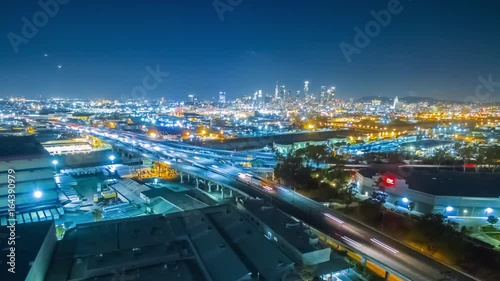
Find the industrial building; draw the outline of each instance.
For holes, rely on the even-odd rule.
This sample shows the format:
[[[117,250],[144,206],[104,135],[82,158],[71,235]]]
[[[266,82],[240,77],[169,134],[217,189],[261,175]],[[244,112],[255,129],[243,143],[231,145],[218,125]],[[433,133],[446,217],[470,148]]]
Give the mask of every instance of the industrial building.
[[[379,167],[373,167],[357,171],[357,181],[360,193],[367,195],[372,194],[374,190],[383,189],[388,195],[387,202],[405,208],[409,206],[416,212],[425,213],[442,213],[448,216],[460,216],[483,217],[500,214],[500,189],[497,185],[500,181],[500,173],[480,173],[456,171],[433,168],[419,169],[410,169]]]
[[[140,278],[140,280],[225,281],[251,280],[259,276],[264,280],[279,280],[293,270],[294,262],[262,235],[233,205],[224,205],[202,209],[166,215],[156,215],[78,225],[67,232],[56,248],[46,275],[45,281],[61,280],[125,280]]]
[[[232,281],[255,280],[275,281],[290,280],[300,280],[297,265],[312,265],[319,276],[324,277],[343,270],[348,270],[351,266],[344,258],[331,252],[330,248],[321,244],[308,227],[275,209],[263,208],[261,200],[239,200],[238,206],[227,204],[165,215],[152,215],[108,221],[80,224],[66,231],[62,240],[56,242],[55,227],[53,222],[25,224],[18,230],[19,237],[23,242],[19,249],[28,247],[21,257],[16,279],[7,280],[42,280],[49,281],[70,280],[104,281],[111,280]],[[0,241],[3,245],[8,234],[1,232]],[[33,239],[27,242],[28,233],[33,233]]]
[[[5,136],[0,138],[0,176],[0,219],[2,225],[6,225],[6,220],[9,213],[9,194],[15,195],[15,212],[18,223],[52,219],[60,215],[56,209],[59,205],[58,193],[53,174],[54,165],[49,154],[37,140],[32,136]]]
[[[0,227],[0,254],[2,258],[0,261],[0,280],[19,281],[37,281],[42,280],[46,273],[53,252],[57,243],[55,227],[53,221],[46,221],[27,224],[17,224],[12,227]],[[11,238],[12,232],[15,238]]]

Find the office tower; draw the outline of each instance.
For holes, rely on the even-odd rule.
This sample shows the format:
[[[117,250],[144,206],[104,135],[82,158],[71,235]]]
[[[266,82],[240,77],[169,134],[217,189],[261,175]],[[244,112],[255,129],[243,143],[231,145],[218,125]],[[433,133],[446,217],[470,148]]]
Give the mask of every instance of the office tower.
[[[254,106],[258,108],[261,108],[263,106],[264,100],[262,92],[262,90],[259,90],[254,93]]]
[[[219,92],[219,104],[224,105],[226,102],[226,92]]]
[[[326,103],[328,104],[332,104],[334,100],[335,92],[334,94],[335,90],[335,88],[336,87],[332,86],[327,90],[326,96],[327,94],[327,99]]]
[[[322,104],[326,104],[327,102],[326,90],[326,86],[321,86],[320,93],[320,103]]]
[[[194,99],[195,95],[193,94],[189,94],[188,97],[190,102],[194,103]]]
[[[306,101],[310,99],[309,92],[309,81],[305,81],[304,84],[304,93]]]
[[[278,81],[276,81],[275,92],[275,99],[279,99],[279,88]]]
[[[393,109],[396,109],[397,105],[399,102],[398,97],[396,96],[393,103]]]
[[[299,89],[296,93],[295,100],[298,101],[300,100],[300,93]]]
[[[280,95],[281,99],[286,100],[287,96],[287,94],[285,85],[283,85],[282,84],[281,89]]]

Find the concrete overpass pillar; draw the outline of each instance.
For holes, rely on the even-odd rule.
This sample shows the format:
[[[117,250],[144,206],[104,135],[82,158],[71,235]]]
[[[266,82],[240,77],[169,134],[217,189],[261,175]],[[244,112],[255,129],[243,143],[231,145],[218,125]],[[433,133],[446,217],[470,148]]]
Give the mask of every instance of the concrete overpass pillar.
[[[363,255],[361,258],[361,264],[364,268],[366,265],[366,259]]]
[[[208,187],[208,192],[211,193],[212,191],[212,182],[208,181],[208,185],[207,183]]]
[[[384,280],[389,280],[390,274],[387,270],[385,276]]]
[[[224,188],[221,188],[221,199],[224,199]]]
[[[233,197],[233,191],[234,190],[230,189],[230,195],[228,196]]]
[[[180,177],[180,183],[184,183],[183,176],[185,174],[181,172],[179,173]]]
[[[219,184],[216,184],[216,191],[219,191],[220,187]]]
[[[199,188],[199,181],[201,181],[197,178],[195,178],[196,186],[196,188]]]
[[[188,182],[190,181],[190,174],[187,174]]]

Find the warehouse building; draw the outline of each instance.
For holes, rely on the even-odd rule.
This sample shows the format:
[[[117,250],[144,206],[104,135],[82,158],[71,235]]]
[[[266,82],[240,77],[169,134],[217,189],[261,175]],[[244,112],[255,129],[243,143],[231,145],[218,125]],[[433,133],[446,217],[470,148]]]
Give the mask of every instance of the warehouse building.
[[[388,195],[387,202],[403,207],[407,207],[421,213],[442,213],[448,216],[459,216],[486,217],[490,215],[498,216],[500,212],[500,174],[492,173],[479,173],[432,169],[409,169],[378,167],[373,167],[357,171],[357,183],[361,194],[370,195],[376,190],[383,189]]]

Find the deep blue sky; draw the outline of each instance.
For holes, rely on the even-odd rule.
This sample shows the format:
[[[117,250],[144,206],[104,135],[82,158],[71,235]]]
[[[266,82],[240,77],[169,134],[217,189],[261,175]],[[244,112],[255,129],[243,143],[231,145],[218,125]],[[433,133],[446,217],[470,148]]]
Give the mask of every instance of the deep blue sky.
[[[151,97],[184,98],[191,92],[202,98],[210,98],[225,90],[229,99],[261,89],[271,94],[277,79],[294,92],[301,89],[304,81],[309,79],[311,91],[318,91],[321,85],[337,87],[337,95],[341,98],[359,97],[367,95],[405,96],[412,95],[462,99],[474,93],[478,76],[492,74],[495,81],[500,81],[500,15],[500,0],[401,0],[402,12],[393,16],[391,21],[360,54],[352,55],[352,63],[347,63],[339,47],[340,42],[353,43],[355,25],[363,28],[372,18],[369,11],[385,9],[389,0],[244,0],[231,12],[224,13],[224,21],[220,20],[213,6],[213,0],[115,0],[73,0],[61,7],[59,13],[48,21],[28,43],[20,45],[18,55],[14,51],[6,35],[11,31],[21,36],[22,16],[31,20],[34,13],[41,10],[36,1],[0,0],[0,96],[42,94],[46,96],[108,98],[130,95],[132,88],[142,84],[142,79],[147,73],[144,67],[160,65],[161,71],[171,73],[158,87],[147,94]],[[500,86],[491,97],[500,97]]]

